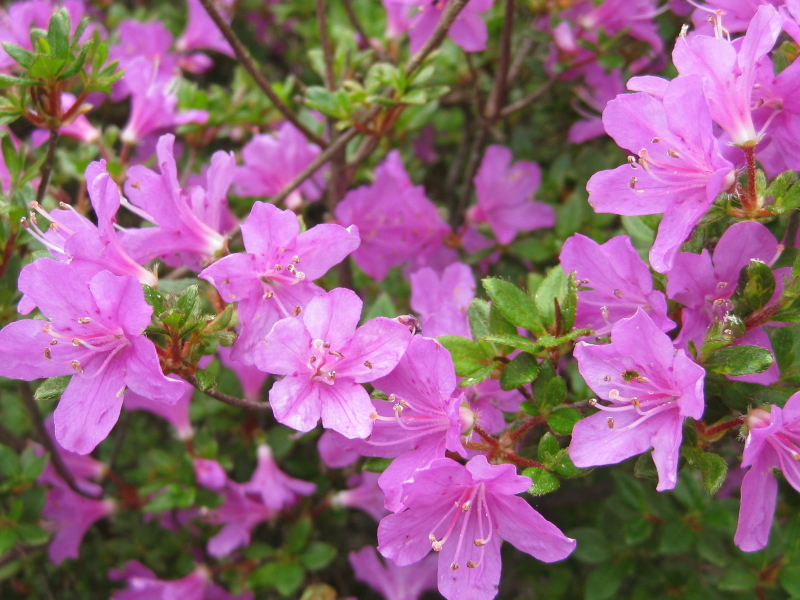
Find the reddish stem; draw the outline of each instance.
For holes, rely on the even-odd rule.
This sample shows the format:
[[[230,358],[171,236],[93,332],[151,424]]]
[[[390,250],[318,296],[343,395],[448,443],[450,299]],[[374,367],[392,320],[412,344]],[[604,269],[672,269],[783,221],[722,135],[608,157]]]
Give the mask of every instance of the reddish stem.
[[[756,189],[756,170],[755,147],[747,147],[743,149],[746,159],[747,167],[748,187],[746,195],[741,198],[742,204],[744,209],[747,214],[751,214],[757,210],[758,204]]]
[[[521,438],[524,434],[537,425],[546,420],[542,417],[532,417],[526,421],[518,428],[509,434],[509,438],[515,442]]]
[[[514,452],[509,450],[504,450],[499,452],[499,456],[504,460],[515,465],[526,467],[535,467],[545,469],[547,469],[546,465],[540,462],[525,458],[520,456]]]
[[[493,448],[499,448],[500,445],[497,439],[485,430],[479,425],[475,424],[472,429],[477,433]]]
[[[745,420],[744,415],[707,428],[702,422],[698,421],[696,424],[698,434],[704,437],[712,437],[721,432],[741,426]]]

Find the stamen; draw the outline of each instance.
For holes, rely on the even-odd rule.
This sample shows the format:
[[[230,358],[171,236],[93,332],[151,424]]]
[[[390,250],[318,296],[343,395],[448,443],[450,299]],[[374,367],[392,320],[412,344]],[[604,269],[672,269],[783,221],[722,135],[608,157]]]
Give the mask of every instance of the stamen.
[[[373,367],[372,363],[368,360],[364,362],[364,366],[365,366],[370,369],[374,368]]]
[[[299,315],[301,311],[301,307],[299,306],[295,306],[292,311],[293,316],[295,316]]]
[[[636,181],[637,183],[637,178],[634,176],[630,178],[629,182],[629,186],[631,189],[635,189]]]
[[[474,561],[471,560],[467,562],[467,567],[470,568],[476,568],[478,565],[479,564]]]
[[[82,324],[86,324],[91,322],[91,318],[89,317],[82,317],[78,319],[78,322]]]
[[[614,422],[613,418],[609,417],[607,419],[607,424],[610,430],[614,428]]]
[[[617,289],[613,292],[616,297],[620,299],[623,297],[623,292],[619,289]]]
[[[458,563],[454,562],[450,565],[451,570],[457,570],[459,567]]]
[[[72,360],[70,364],[73,369],[74,369],[76,373],[81,374],[83,373],[83,370],[78,360]]]
[[[293,256],[292,260],[295,264],[299,264],[300,263],[300,259],[299,256],[295,255],[296,256]]]
[[[45,347],[44,350],[44,354],[45,358],[50,359],[51,359],[51,351],[49,347]]]
[[[270,299],[274,296],[274,292],[270,291],[267,291],[263,296],[264,299]]]
[[[340,358],[344,358],[344,355],[339,352],[334,350],[330,350],[329,353],[329,354]]]

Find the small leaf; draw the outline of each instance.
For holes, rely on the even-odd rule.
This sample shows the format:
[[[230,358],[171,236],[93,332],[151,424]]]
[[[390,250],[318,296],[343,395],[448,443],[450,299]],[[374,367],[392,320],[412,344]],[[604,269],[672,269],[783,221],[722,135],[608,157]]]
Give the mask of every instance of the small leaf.
[[[501,387],[504,391],[509,391],[525,385],[533,380],[538,373],[539,367],[536,359],[529,354],[521,353],[510,362],[502,372],[500,381]]]
[[[300,561],[305,568],[311,571],[315,571],[325,568],[333,559],[337,552],[335,547],[327,543],[319,541],[315,541],[310,544],[300,557]]]
[[[161,292],[147,285],[142,284],[142,287],[144,294],[145,301],[154,308],[154,314],[160,313],[164,308],[164,303],[165,297]]]
[[[312,528],[311,520],[307,518],[302,518],[290,526],[286,539],[286,547],[288,551],[297,554],[305,548]]]
[[[714,453],[706,453],[704,457],[703,483],[706,490],[710,495],[716,494],[722,486],[727,476],[728,468],[726,463],[722,457]]]
[[[574,330],[567,334],[559,337],[555,337],[547,335],[539,337],[537,341],[545,347],[555,347],[580,337],[588,336],[594,333],[592,329],[584,328]]]
[[[560,377],[552,377],[543,388],[545,389],[534,389],[534,400],[539,407],[541,412],[548,412],[557,406],[561,404],[566,396],[566,383],[564,379]]]
[[[195,374],[198,386],[201,391],[206,391],[214,387],[215,383],[215,375],[208,370],[204,369],[198,369]]]
[[[545,348],[541,345],[528,338],[517,335],[502,335],[492,334],[484,337],[486,341],[493,343],[501,344],[533,354],[540,352]]]
[[[556,318],[555,307],[553,299],[556,298],[560,306],[567,300],[567,275],[560,266],[556,266],[549,272],[536,291],[535,302],[544,322],[548,325],[554,325]]]
[[[556,434],[567,435],[571,434],[575,424],[582,419],[581,413],[574,409],[570,408],[562,408],[551,413],[547,418],[547,422],[550,427]]]
[[[743,346],[726,346],[716,351],[702,364],[708,373],[737,376],[763,372],[773,364],[774,359],[770,351],[758,346],[741,345]]]
[[[557,490],[560,486],[560,480],[553,474],[539,467],[529,467],[524,470],[522,475],[532,478],[532,484],[528,491],[532,496],[539,496],[547,494]]]
[[[776,283],[771,269],[768,265],[761,261],[756,259],[751,259],[749,264],[742,269],[737,292],[737,297],[740,298],[751,311],[755,311],[760,309],[767,305],[774,293]]]
[[[720,590],[731,591],[741,591],[754,589],[758,584],[758,576],[754,573],[746,569],[738,568],[731,568],[724,573],[716,585]]]
[[[38,387],[34,395],[37,400],[59,400],[67,386],[71,380],[71,376],[60,376],[47,379]]]
[[[2,45],[3,49],[19,64],[26,69],[30,69],[37,55],[15,44],[4,42]]]
[[[482,367],[466,376],[459,382],[458,387],[467,387],[475,385],[489,378],[496,368],[498,367],[499,363],[493,362],[485,367]]]
[[[470,304],[468,311],[468,318],[470,329],[473,339],[485,339],[491,332],[489,319],[491,307],[485,300],[474,298]]]
[[[442,336],[437,339],[450,353],[453,360],[456,373],[459,377],[466,377],[477,371],[482,370],[492,363],[494,358],[491,346],[487,343],[475,342],[471,340],[457,336]]]
[[[483,285],[493,302],[501,313],[513,324],[531,331],[538,336],[548,334],[541,322],[541,317],[533,299],[519,288],[511,283],[495,278],[487,278],[483,280]]]
[[[365,471],[377,473],[381,473],[386,470],[391,463],[393,459],[392,458],[368,457],[362,466],[362,470]]]

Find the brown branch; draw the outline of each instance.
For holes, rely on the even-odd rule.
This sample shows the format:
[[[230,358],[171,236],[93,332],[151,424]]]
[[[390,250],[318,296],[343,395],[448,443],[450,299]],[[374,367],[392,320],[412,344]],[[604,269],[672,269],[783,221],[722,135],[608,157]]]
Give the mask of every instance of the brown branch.
[[[230,26],[217,9],[213,0],[199,0],[211,18],[215,23],[232,48],[237,58],[259,87],[267,96],[280,113],[299,130],[303,133],[306,138],[323,148],[327,146],[327,142],[305,126],[296,115],[273,90],[268,80],[263,76],[251,55],[238,38]]]
[[[522,99],[505,106],[499,113],[500,118],[504,118],[516,111],[521,109],[533,103],[543,96],[556,82],[558,80],[558,76],[553,76],[539,88],[534,92],[528,96]]]
[[[795,247],[797,235],[800,228],[800,211],[794,210],[790,215],[784,237],[783,244],[786,249]]]
[[[348,18],[362,41],[360,45],[366,48],[369,44],[369,38],[354,10],[352,6],[351,0],[341,0],[347,14]]]
[[[473,430],[480,435],[487,444],[493,448],[499,448],[499,443],[497,439],[479,425],[473,425]]]
[[[468,165],[464,177],[463,189],[461,197],[457,207],[451,216],[451,224],[455,230],[461,225],[464,219],[471,195],[472,189],[472,183],[480,164],[483,155],[483,151],[488,135],[486,127],[480,127],[472,143]]]
[[[41,178],[37,193],[37,202],[42,203],[46,192],[52,171],[59,132],[57,126],[50,129],[46,159],[41,168]]]
[[[50,456],[50,463],[58,474],[71,490],[79,494],[88,498],[96,499],[96,497],[87,493],[78,486],[71,472],[69,471],[56,447],[56,442],[50,437],[49,433],[44,425],[43,418],[28,382],[22,380],[18,385],[19,392],[32,423],[36,436]]]
[[[10,447],[16,451],[19,452],[23,451],[26,447],[26,443],[24,439],[0,423],[0,443]]]
[[[441,44],[446,36],[450,27],[469,0],[453,0],[448,3],[440,20],[432,35],[418,52],[409,58],[405,66],[406,75],[410,78],[413,73],[422,65],[427,56]]]
[[[545,417],[531,417],[515,430],[510,433],[509,437],[511,440],[516,442],[518,440],[531,429],[537,425],[545,421]]]
[[[495,72],[495,78],[486,107],[484,115],[488,123],[493,124],[498,115],[505,98],[506,86],[511,57],[511,41],[514,22],[515,0],[506,0],[504,20],[500,43],[500,48],[497,68]]]
[[[254,402],[229,395],[218,391],[214,389],[203,390],[199,385],[194,375],[185,375],[184,379],[194,387],[208,396],[229,405],[249,410],[260,411],[271,410],[269,402]]]
[[[328,31],[324,0],[315,0],[319,33],[325,68],[323,76],[325,87],[331,91],[335,89],[335,80],[333,62],[333,53]]]

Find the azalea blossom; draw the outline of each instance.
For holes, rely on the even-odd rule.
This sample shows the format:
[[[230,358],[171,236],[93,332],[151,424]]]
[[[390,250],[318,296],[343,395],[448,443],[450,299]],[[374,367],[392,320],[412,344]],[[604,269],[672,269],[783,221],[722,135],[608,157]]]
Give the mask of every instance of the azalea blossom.
[[[641,259],[627,236],[618,236],[601,245],[582,235],[577,234],[565,241],[560,256],[561,265],[566,272],[575,272],[575,278],[579,282],[578,301],[575,324],[579,328],[590,328],[598,335],[606,335],[614,324],[622,318],[630,317],[641,307],[661,331],[668,332],[677,325],[668,318],[666,298],[662,292],[654,290],[652,277],[648,267]]]
[[[267,445],[263,444],[257,448],[257,466],[250,480],[242,485],[242,489],[249,494],[259,496],[263,504],[270,509],[278,511],[288,506],[296,504],[301,496],[307,496],[313,494],[316,490],[316,484],[290,477],[280,470],[273,457],[271,448]]]
[[[189,575],[177,580],[162,580],[157,578],[154,572],[137,561],[129,561],[122,570],[111,569],[110,578],[114,580],[124,580],[128,588],[114,592],[110,600],[152,600],[156,599],[207,600],[253,600],[254,596],[252,592],[246,592],[237,596],[232,595],[213,582],[212,575],[206,567],[198,565]]]
[[[463,389],[470,408],[474,414],[474,421],[489,433],[498,433],[506,427],[504,413],[517,413],[520,409],[520,405],[525,399],[518,389],[507,391],[502,389],[499,380],[489,378],[477,384]]]
[[[363,304],[356,294],[348,289],[338,288],[310,300],[300,318],[288,318],[278,322],[255,350],[255,364],[265,372],[284,376],[270,390],[270,403],[277,421],[304,433],[313,429],[321,417],[325,428],[333,429],[348,438],[366,438],[372,431],[371,414],[373,410],[369,395],[361,384],[373,381],[391,372],[404,354],[411,338],[409,330],[396,320],[379,316],[357,329]]]
[[[117,277],[106,271],[96,274],[87,285],[70,265],[44,258],[24,267],[17,285],[39,308],[48,321],[28,319],[13,322],[0,331],[0,376],[30,381],[38,378],[73,375],[54,413],[56,438],[65,449],[81,454],[88,454],[106,437],[118,419],[125,392],[129,389],[141,395],[172,405],[179,400],[185,388],[179,382],[168,378],[162,373],[153,343],[142,335],[150,320],[153,308],[146,303],[140,283],[131,276]]]
[[[385,508],[385,496],[378,483],[379,474],[367,471],[358,474],[352,475],[347,481],[348,489],[336,492],[330,499],[331,505],[341,507],[353,508],[362,510],[368,514],[377,522],[391,512]]]
[[[431,268],[424,268],[411,274],[410,279],[412,289],[410,303],[412,309],[419,314],[423,332],[428,337],[436,337],[444,335],[454,335],[464,337],[471,337],[467,313],[469,306],[475,295],[476,283],[471,268],[467,265],[457,262],[447,266],[440,276]]]
[[[320,224],[302,233],[296,216],[293,212],[281,210],[270,204],[256,202],[241,229],[246,252],[228,255],[202,271],[199,276],[213,284],[225,302],[238,302],[238,313],[242,329],[229,357],[248,365],[253,365],[255,348],[280,319],[301,315],[312,298],[324,293],[323,289],[312,283],[358,247],[360,242],[358,229],[354,227],[345,228],[334,224]]]
[[[750,467],[743,479],[741,489],[741,503],[738,526],[734,539],[737,546],[745,552],[758,551],[767,545],[777,502],[778,484],[772,469],[779,469],[792,487],[800,493],[800,394],[793,394],[783,408],[775,405],[750,410],[745,424],[748,430],[742,461],[742,468]]]
[[[657,491],[670,490],[676,485],[683,422],[686,417],[701,419],[704,409],[703,387],[705,371],[681,350],[675,351],[670,338],[659,329],[641,308],[633,316],[619,320],[611,329],[611,343],[604,345],[579,342],[574,351],[580,373],[595,393],[611,404],[604,405],[594,399],[591,404],[600,411],[580,421],[574,427],[569,453],[574,465],[581,468],[617,463],[653,448],[652,456],[659,476]]]
[[[367,546],[356,552],[350,552],[348,558],[358,580],[365,583],[382,594],[386,600],[417,600],[424,592],[436,590],[437,586],[437,559],[436,555],[430,555],[414,566],[398,567],[392,561],[383,562],[374,548]]]
[[[124,397],[123,408],[128,411],[141,410],[154,414],[164,419],[174,428],[178,439],[185,441],[191,439],[195,433],[191,424],[189,414],[189,408],[194,391],[194,387],[173,375],[169,378],[179,382],[184,390],[175,404],[170,405],[129,391]]]
[[[671,81],[663,90],[663,101],[645,93],[624,94],[609,102],[603,114],[603,122],[607,131],[619,146],[637,154],[629,158],[629,164],[593,175],[587,185],[590,203],[596,211],[625,215],[663,214],[655,242],[650,252],[650,265],[658,272],[668,272],[681,245],[720,193],[730,189],[735,182],[735,172],[732,164],[722,156],[712,130],[712,124],[704,91],[704,81],[698,76],[687,76]]]
[[[223,497],[223,504],[205,515],[204,520],[212,524],[219,524],[224,525],[217,534],[210,538],[207,544],[207,550],[210,555],[219,558],[226,556],[238,548],[250,545],[251,532],[254,527],[277,514],[260,502],[251,498],[243,486],[234,482],[228,482],[227,486],[220,491]]]
[[[517,548],[544,562],[562,561],[575,549],[576,541],[565,536],[555,525],[545,519],[524,500],[516,495],[527,490],[531,484],[530,478],[518,475],[513,464],[490,465],[484,455],[478,455],[465,466],[447,458],[435,460],[428,469],[417,473],[413,481],[405,484],[403,491],[405,510],[382,519],[378,530],[379,552],[401,567],[419,562],[432,550],[439,553],[438,568],[439,590],[447,600],[489,600],[497,594],[501,568],[500,553],[501,540],[506,540]]]

